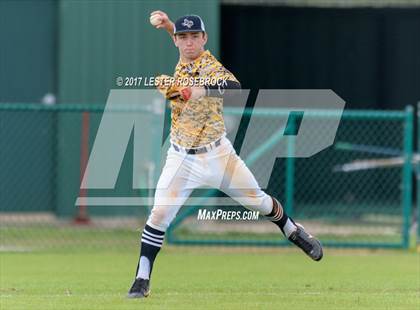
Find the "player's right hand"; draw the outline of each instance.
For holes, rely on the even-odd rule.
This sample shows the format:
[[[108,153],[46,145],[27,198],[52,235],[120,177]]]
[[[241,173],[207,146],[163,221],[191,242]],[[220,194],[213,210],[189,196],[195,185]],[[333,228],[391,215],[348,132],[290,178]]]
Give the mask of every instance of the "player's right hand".
[[[160,15],[159,16],[161,20],[161,23],[155,26],[155,28],[159,29],[164,28],[164,29],[168,29],[171,25],[172,24],[168,16],[165,12],[159,10],[151,12],[150,16],[156,15]]]

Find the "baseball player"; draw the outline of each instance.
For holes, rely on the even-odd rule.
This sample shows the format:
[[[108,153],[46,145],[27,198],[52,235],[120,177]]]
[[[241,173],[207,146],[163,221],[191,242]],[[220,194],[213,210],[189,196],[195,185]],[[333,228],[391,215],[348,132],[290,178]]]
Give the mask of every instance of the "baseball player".
[[[236,153],[231,143],[226,137],[226,132],[222,112],[225,89],[241,89],[239,81],[209,51],[204,49],[208,37],[202,19],[195,15],[182,16],[174,24],[163,11],[151,12],[150,22],[157,28],[167,30],[179,51],[180,57],[173,77],[161,76],[156,79],[158,83],[157,88],[170,102],[171,110],[171,129],[170,136],[171,146],[168,151],[165,165],[160,176],[156,189],[153,208],[142,233],[140,255],[134,282],[128,294],[129,299],[147,297],[150,293],[150,280],[154,261],[163,243],[165,232],[181,207],[194,189],[205,186],[219,189],[230,196],[246,208],[257,211],[280,228],[285,237],[301,249],[313,260],[318,261],[322,258],[323,252],[320,242],[305,231],[303,227],[288,217],[279,201],[261,190],[252,173]],[[199,85],[195,83],[187,85],[177,82],[187,78],[200,78],[212,81],[223,80],[223,83]]]

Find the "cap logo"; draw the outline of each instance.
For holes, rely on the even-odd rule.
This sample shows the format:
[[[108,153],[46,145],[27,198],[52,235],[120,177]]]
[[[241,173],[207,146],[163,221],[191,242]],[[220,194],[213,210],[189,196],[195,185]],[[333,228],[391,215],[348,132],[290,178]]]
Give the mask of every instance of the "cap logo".
[[[186,19],[185,18],[182,24],[184,26],[190,29],[194,24],[194,22],[190,20]]]

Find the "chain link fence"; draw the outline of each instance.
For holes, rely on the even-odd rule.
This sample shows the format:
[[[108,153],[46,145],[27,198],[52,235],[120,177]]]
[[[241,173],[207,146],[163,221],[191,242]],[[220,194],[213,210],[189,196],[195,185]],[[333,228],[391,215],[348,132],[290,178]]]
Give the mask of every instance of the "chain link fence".
[[[80,247],[118,249],[137,246],[139,234],[150,210],[147,206],[75,206],[76,197],[104,196],[145,197],[151,206],[150,192],[133,188],[133,137],[130,138],[115,188],[109,191],[80,190],[80,182],[102,118],[104,106],[82,105],[0,104],[0,111],[0,219],[1,250],[21,250]],[[368,247],[407,247],[409,243],[409,230],[412,213],[412,170],[413,112],[409,110],[392,112],[352,111],[344,112],[334,145],[309,158],[282,158],[276,159],[266,192],[278,198],[293,217],[321,239],[325,245]],[[276,227],[262,218],[245,221],[220,220],[198,221],[197,217],[200,206],[182,208],[167,234],[167,241],[172,244],[257,245],[287,245]],[[244,158],[252,172],[264,168],[273,149],[268,148],[252,159]],[[265,116],[258,116],[260,131],[271,132],[275,129]],[[213,190],[199,190],[194,196],[224,196]],[[223,210],[245,211],[243,207],[227,206]],[[239,136],[244,134],[247,128],[239,126]],[[153,176],[156,182],[159,171],[154,171]],[[318,121],[325,121],[327,116],[320,116]],[[145,119],[144,127],[150,126]],[[217,210],[208,206],[208,210]],[[317,132],[312,139],[317,139]]]
[[[266,192],[278,198],[284,205],[289,214],[321,239],[325,245],[347,247],[408,247],[412,212],[413,118],[413,110],[409,108],[404,112],[344,111],[334,145],[309,158],[286,158],[277,160]],[[257,221],[237,222],[218,220],[200,222],[197,218],[201,205],[194,209],[184,207],[171,227],[168,236],[169,241],[175,244],[252,245],[288,245],[286,240],[279,238],[277,228],[261,218]],[[268,116],[260,116],[260,125],[263,131],[274,132],[276,129]],[[248,167],[253,171],[260,169],[267,161],[265,157],[273,150],[269,150]],[[316,141],[320,137],[318,132],[313,132],[310,139]],[[320,122],[327,122],[328,116],[318,116]],[[230,210],[240,210],[241,208],[226,207]]]
[[[143,227],[148,210],[144,207],[118,207],[97,206],[93,207],[75,206],[76,199],[80,196],[95,195],[95,191],[80,190],[80,183],[87,162],[87,158],[94,141],[104,109],[104,106],[88,105],[56,105],[48,106],[40,104],[0,104],[0,162],[1,172],[0,193],[1,249],[6,250],[22,250],[60,248],[102,248],[119,249],[138,245],[139,229]],[[132,148],[130,145],[114,191],[104,191],[103,196],[111,196],[116,194],[134,197],[145,194],[138,190],[133,190],[131,184]]]

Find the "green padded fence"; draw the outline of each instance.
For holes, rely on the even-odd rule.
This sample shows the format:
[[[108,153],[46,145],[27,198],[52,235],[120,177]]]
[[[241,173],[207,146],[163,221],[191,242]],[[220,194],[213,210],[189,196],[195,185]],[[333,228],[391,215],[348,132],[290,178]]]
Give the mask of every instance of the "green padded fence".
[[[357,247],[407,248],[410,240],[409,233],[412,213],[413,133],[414,114],[411,107],[403,111],[345,111],[338,130],[334,145],[310,158],[277,159],[266,192],[277,197],[293,217],[321,239],[324,244],[330,246]],[[103,113],[104,105],[61,104],[48,106],[40,104],[0,104],[0,150],[1,184],[0,188],[1,248],[20,248],[55,247],[75,245],[79,246],[116,248],[136,245],[139,232],[148,214],[148,208],[135,206],[117,207],[90,207],[85,210],[90,220],[90,225],[76,225],[74,219],[78,217],[80,210],[74,207],[74,200],[79,194],[81,167],[81,146],[83,142],[83,121],[89,114],[88,135],[88,151],[92,146]],[[287,244],[275,226],[261,218],[256,221],[197,221],[197,211],[202,206],[185,206],[180,211],[167,233],[167,243],[189,245],[231,245],[282,246]],[[150,193],[131,189],[132,151],[129,145],[115,190],[107,194],[133,197],[144,196]],[[252,171],[259,169],[282,135],[273,134],[248,158],[243,158]],[[263,133],[275,132],[269,119],[275,118],[279,110],[274,109],[254,112]],[[199,196],[224,196],[216,191],[198,191]],[[63,130],[59,124],[63,120],[74,125]],[[226,117],[239,112],[234,109],[225,108]],[[367,169],[354,169],[361,162],[371,166]],[[241,207],[226,207],[225,210],[245,210]],[[160,143],[161,139],[151,139],[150,145]],[[295,122],[291,122],[287,130],[294,131]],[[293,153],[293,143],[289,143],[289,152]],[[329,115],[318,115],[321,121]],[[95,191],[88,191],[88,195],[95,195]],[[246,131],[241,126],[239,135]],[[344,167],[350,167],[350,171],[345,171]]]

